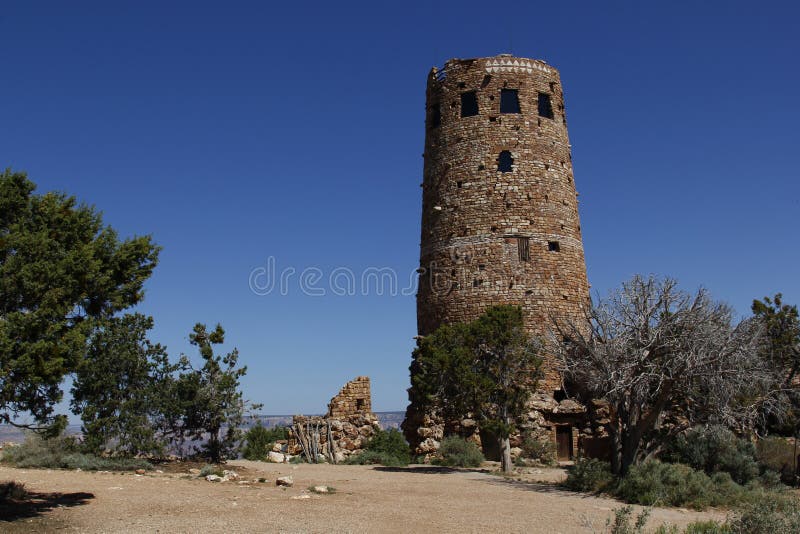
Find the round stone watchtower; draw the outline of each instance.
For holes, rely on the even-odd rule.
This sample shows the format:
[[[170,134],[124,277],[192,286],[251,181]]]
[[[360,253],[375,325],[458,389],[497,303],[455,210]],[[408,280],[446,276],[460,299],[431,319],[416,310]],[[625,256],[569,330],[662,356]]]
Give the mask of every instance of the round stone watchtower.
[[[489,306],[508,304],[521,306],[530,334],[545,335],[554,318],[581,320],[590,301],[562,89],[558,71],[542,61],[503,55],[493,57],[449,60],[441,70],[432,69],[428,77],[426,99],[426,136],[425,140],[419,288],[417,296],[418,333],[424,337],[442,324],[474,320]],[[424,414],[414,412],[413,391],[404,430],[414,448],[432,434],[425,428]],[[553,361],[545,359],[544,379],[537,390],[558,398],[562,383]]]

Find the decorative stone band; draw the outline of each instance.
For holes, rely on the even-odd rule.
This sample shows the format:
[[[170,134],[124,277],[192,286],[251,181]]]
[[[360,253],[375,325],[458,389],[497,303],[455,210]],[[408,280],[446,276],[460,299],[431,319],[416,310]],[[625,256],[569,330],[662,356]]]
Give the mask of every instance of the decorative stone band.
[[[421,249],[421,256],[425,256],[431,253],[446,250],[457,249],[469,247],[496,243],[500,243],[509,238],[526,237],[532,241],[544,244],[550,241],[557,241],[560,243],[568,243],[573,247],[583,250],[582,241],[574,238],[557,234],[531,233],[518,233],[518,234],[486,235],[455,237],[451,238],[445,243],[438,243],[429,245]]]
[[[492,58],[487,61],[485,67],[486,72],[491,73],[502,72],[531,73],[535,70],[541,71],[550,74],[554,73],[554,70],[545,64],[540,62],[516,58]]]

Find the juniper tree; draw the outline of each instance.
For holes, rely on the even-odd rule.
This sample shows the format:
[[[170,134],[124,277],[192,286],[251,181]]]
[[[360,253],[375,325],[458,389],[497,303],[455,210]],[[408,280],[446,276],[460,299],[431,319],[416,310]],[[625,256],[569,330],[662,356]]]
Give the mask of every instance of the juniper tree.
[[[467,324],[443,325],[432,334],[421,339],[414,355],[413,391],[420,396],[427,410],[437,410],[446,420],[459,419],[471,415],[477,419],[481,427],[496,435],[500,439],[502,467],[506,473],[512,469],[509,438],[515,429],[515,421],[525,412],[528,399],[536,386],[541,361],[539,344],[525,333],[521,308],[513,306],[496,306],[489,309],[477,319]]]
[[[748,321],[734,327],[731,307],[712,300],[703,288],[693,295],[679,290],[675,280],[636,276],[606,298],[593,305],[584,323],[555,323],[556,337],[552,350],[560,355],[567,378],[586,399],[603,399],[608,403],[610,423],[606,426],[611,439],[612,471],[623,476],[633,463],[642,459],[648,451],[643,442],[656,428],[666,410],[685,405],[695,405],[694,413],[708,421],[716,419],[732,426],[749,416],[757,400],[746,397],[753,384],[760,384],[769,373],[754,355],[760,339],[759,332]]]
[[[224,343],[225,332],[219,324],[210,333],[204,324],[197,323],[189,337],[190,343],[198,348],[204,365],[198,369],[191,368],[185,355],[180,361],[190,369],[179,375],[176,387],[176,405],[180,411],[178,422],[182,436],[202,443],[194,448],[210,460],[217,463],[235,455],[242,436],[241,428],[246,410],[260,408],[244,400],[239,381],[246,373],[247,367],[238,367],[238,350],[234,349],[223,356],[214,354],[214,346]]]
[[[795,435],[800,419],[800,388],[798,384],[800,377],[800,319],[797,306],[783,303],[783,296],[779,293],[772,298],[766,297],[762,300],[754,300],[752,306],[755,321],[760,325],[764,333],[764,341],[759,352],[764,361],[775,371],[773,389],[777,391],[776,402],[767,403],[763,411],[763,420],[761,424],[764,430],[787,435]]]
[[[137,313],[103,321],[90,338],[86,357],[78,368],[73,385],[71,405],[74,413],[80,415],[83,423],[83,444],[90,452],[97,453],[108,450],[125,455],[149,454],[158,455],[163,453],[170,437],[168,416],[172,409],[175,374],[180,365],[170,363],[165,348],[147,339],[148,332],[153,326],[153,319]]]
[[[42,428],[54,422],[53,407],[62,397],[61,384],[64,376],[75,370],[85,352],[87,340],[98,320],[105,319],[139,302],[143,296],[143,283],[149,277],[157,262],[159,248],[153,244],[150,237],[137,237],[121,240],[112,228],[103,224],[101,214],[90,206],[78,203],[75,198],[62,193],[35,194],[35,185],[24,173],[7,170],[0,173],[0,421],[21,426]],[[35,424],[20,425],[17,418],[25,414],[32,414]]]

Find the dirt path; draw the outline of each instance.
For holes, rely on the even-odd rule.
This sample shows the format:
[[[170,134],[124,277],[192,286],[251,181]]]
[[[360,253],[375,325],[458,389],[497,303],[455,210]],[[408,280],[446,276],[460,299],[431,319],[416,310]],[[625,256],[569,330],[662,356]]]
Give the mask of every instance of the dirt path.
[[[396,469],[364,466],[288,465],[238,461],[230,465],[239,467],[249,480],[266,476],[267,483],[239,484],[235,482],[215,483],[171,473],[131,474],[0,468],[0,480],[17,480],[25,483],[27,490],[38,493],[37,505],[17,513],[17,519],[0,519],[0,531],[7,532],[295,532],[540,532],[545,533],[601,532],[613,509],[623,506],[617,501],[568,492],[548,484],[532,482],[527,479],[554,480],[562,475],[559,470],[546,470],[519,481],[474,471],[458,471],[422,466]],[[682,525],[698,519],[724,517],[719,513],[700,513],[674,509],[654,509],[649,525],[665,522]],[[336,494],[295,498],[308,493],[306,487],[321,484],[336,487]],[[275,486],[276,477],[292,473],[295,487],[284,490]]]

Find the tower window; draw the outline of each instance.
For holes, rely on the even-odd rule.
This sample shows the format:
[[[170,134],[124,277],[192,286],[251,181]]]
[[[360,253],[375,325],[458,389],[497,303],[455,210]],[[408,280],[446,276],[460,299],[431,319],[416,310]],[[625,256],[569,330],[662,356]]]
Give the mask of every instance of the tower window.
[[[540,92],[538,95],[538,114],[543,117],[551,119],[555,118],[554,117],[553,110],[550,95],[545,93]]]
[[[503,151],[499,154],[498,161],[498,172],[511,172],[513,164],[513,157],[509,151]]]
[[[501,113],[508,113],[517,114],[521,113],[519,104],[518,91],[515,89],[501,89],[500,110]]]
[[[477,96],[475,91],[471,91],[469,92],[461,93],[461,117],[465,117],[478,115],[479,112],[478,107]]]
[[[429,128],[433,128],[438,127],[441,123],[441,108],[439,103],[431,104],[430,111],[430,119]]]
[[[560,250],[560,245],[558,241],[548,241],[548,251],[557,252],[561,251]]]
[[[518,251],[518,256],[520,261],[530,261],[530,256],[529,237],[517,237]]]

